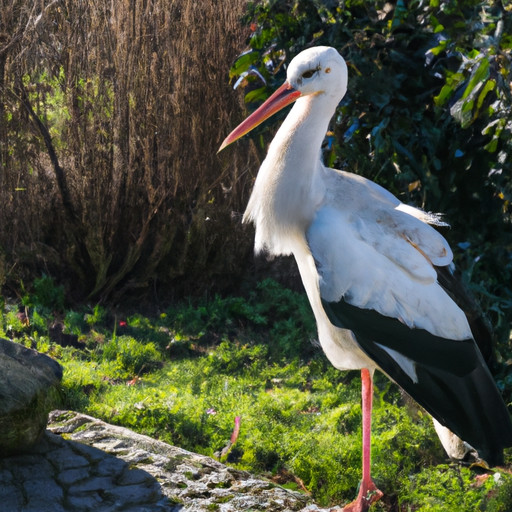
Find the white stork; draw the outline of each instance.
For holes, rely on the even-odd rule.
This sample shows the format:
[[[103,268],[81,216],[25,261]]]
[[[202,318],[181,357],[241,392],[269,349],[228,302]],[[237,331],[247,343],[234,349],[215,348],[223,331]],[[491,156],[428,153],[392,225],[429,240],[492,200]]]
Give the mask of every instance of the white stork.
[[[220,149],[235,141],[283,107],[296,101],[272,142],[258,174],[244,218],[244,222],[254,222],[256,229],[255,250],[277,255],[293,254],[316,319],[320,343],[331,363],[340,370],[361,369],[363,390],[363,476],[358,496],[344,511],[364,511],[383,495],[370,478],[370,438],[373,371],[378,368],[399,385],[432,415],[442,442],[450,456],[460,456],[461,439],[477,450],[483,459],[492,465],[502,462],[503,448],[512,445],[512,426],[508,412],[481,353],[490,350],[481,318],[474,318],[462,309],[471,302],[461,291],[450,269],[453,255],[448,243],[430,224],[440,223],[435,216],[403,204],[392,194],[373,182],[359,176],[325,167],[320,158],[321,146],[328,124],[347,88],[347,65],[335,48],[316,47],[305,50],[292,60],[287,71],[287,80],[265,103],[226,138]]]

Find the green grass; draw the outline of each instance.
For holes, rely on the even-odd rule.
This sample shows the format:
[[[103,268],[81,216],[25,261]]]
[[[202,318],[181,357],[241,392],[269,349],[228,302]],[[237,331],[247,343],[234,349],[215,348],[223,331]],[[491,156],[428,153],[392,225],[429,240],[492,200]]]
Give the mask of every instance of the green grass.
[[[47,327],[53,320],[47,312],[53,305],[45,303],[47,317],[37,313],[39,304],[32,298],[32,316],[37,321],[29,326],[21,324],[12,307],[7,305],[2,318],[3,333],[16,335],[19,342],[32,345],[58,359],[64,367],[62,407],[78,410],[196,452],[212,456],[221,451],[231,437],[236,416],[242,417],[239,438],[227,456],[228,464],[273,478],[287,476],[287,486],[299,489],[303,486],[322,505],[342,504],[355,496],[361,472],[361,417],[359,372],[337,372],[310,340],[316,336],[313,320],[304,296],[283,289],[273,282],[265,281],[248,298],[233,297],[183,303],[153,318],[136,315],[120,318],[99,307],[65,313],[66,331],[76,333],[84,343],[84,350],[62,347],[49,340]],[[457,465],[449,465],[435,434],[430,418],[420,410],[406,406],[397,387],[376,373],[373,425],[373,476],[386,497],[373,507],[377,511],[512,511],[512,479],[507,470],[481,475],[476,471]],[[45,298],[59,295],[45,289]]]

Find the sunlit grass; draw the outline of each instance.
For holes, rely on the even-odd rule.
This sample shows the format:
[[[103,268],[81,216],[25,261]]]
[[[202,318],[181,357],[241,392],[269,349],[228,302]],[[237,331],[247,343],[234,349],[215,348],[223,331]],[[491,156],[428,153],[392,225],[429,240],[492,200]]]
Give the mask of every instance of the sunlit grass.
[[[31,345],[59,360],[64,368],[61,406],[77,410],[190,450],[218,458],[238,468],[264,475],[297,490],[308,492],[322,505],[341,504],[354,498],[361,473],[361,416],[359,372],[339,372],[330,365],[319,348],[310,343],[315,335],[313,322],[304,297],[267,282],[250,298],[219,298],[200,304],[182,304],[153,319],[135,315],[120,319],[99,307],[81,312],[68,312],[65,320],[67,331],[75,333],[83,341],[83,349],[64,348],[49,339],[40,314],[36,330],[19,324],[19,342]],[[430,418],[421,409],[408,407],[397,387],[377,371],[375,378],[373,429],[373,477],[385,496],[373,509],[383,511],[485,511],[504,512],[512,510],[512,480],[507,469],[495,473],[471,470],[448,462],[434,431]],[[235,444],[221,458],[220,453],[230,440],[236,416],[241,418],[241,428]],[[4,314],[3,330],[14,324],[13,313]],[[283,316],[286,320],[291,336],[281,336]],[[287,305],[280,310],[278,306],[285,298]]]
[[[241,428],[238,440],[227,461],[238,468],[273,476],[285,469],[297,477],[319,502],[325,505],[349,500],[354,494],[361,472],[361,432],[360,379],[356,372],[343,374],[328,367],[301,364],[296,360],[284,365],[268,364],[257,372],[250,367],[234,376],[215,369],[215,349],[210,355],[168,362],[159,370],[143,375],[133,384],[111,381],[109,376],[116,372],[111,363],[66,362],[65,388],[95,385],[86,402],[81,404],[84,411],[113,423],[125,426],[190,450],[212,456],[226,445],[234,426],[234,417],[241,416]],[[409,510],[464,511],[487,510],[487,497],[496,494],[503,483],[509,485],[508,475],[500,473],[499,479],[478,480],[475,471],[448,465],[428,416],[420,411],[411,412],[402,404],[399,391],[382,376],[377,376],[373,432],[373,469],[375,480],[387,496],[375,510],[394,510],[389,505],[399,502]],[[255,367],[264,364],[255,360]]]

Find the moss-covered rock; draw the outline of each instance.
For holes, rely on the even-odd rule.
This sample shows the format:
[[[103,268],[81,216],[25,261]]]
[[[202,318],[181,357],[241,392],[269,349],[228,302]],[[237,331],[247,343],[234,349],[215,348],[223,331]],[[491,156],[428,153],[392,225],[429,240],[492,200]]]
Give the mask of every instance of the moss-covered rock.
[[[58,390],[62,377],[62,368],[57,362],[47,356],[8,340],[0,339],[0,433],[0,457],[28,451],[39,438],[46,427],[49,412],[58,400]]]

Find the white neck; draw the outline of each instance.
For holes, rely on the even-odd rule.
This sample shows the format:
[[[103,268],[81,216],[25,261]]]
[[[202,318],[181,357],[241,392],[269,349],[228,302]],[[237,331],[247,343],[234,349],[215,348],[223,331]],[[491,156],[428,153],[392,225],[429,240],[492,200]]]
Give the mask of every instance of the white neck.
[[[278,131],[269,148],[267,156],[261,167],[244,217],[244,221],[253,221],[256,226],[256,235],[255,248],[257,252],[265,248],[272,254],[289,254],[297,237],[303,237],[325,192],[321,178],[323,167],[320,158],[321,145],[328,127],[328,123],[336,108],[337,100],[320,93],[299,98]]]

